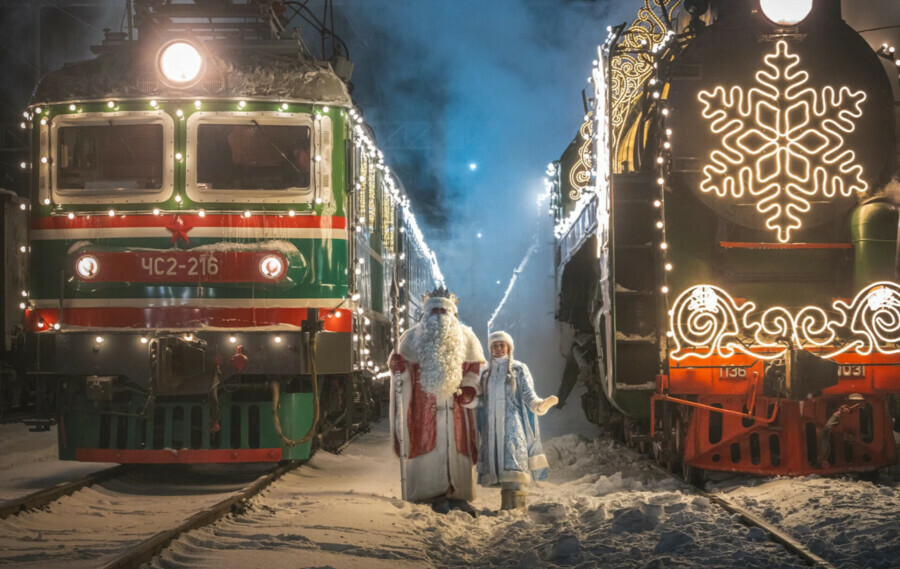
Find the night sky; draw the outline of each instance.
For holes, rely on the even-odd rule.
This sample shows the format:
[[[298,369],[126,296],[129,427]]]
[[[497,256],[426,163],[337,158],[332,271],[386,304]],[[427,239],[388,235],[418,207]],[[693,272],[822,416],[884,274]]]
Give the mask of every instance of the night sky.
[[[539,219],[536,197],[543,191],[543,174],[548,162],[557,159],[579,129],[584,112],[581,95],[599,44],[606,36],[606,26],[632,20],[641,4],[640,0],[510,0],[438,2],[431,0],[335,0],[336,31],[347,43],[355,65],[353,95],[373,127],[388,162],[400,175],[425,226],[426,237],[437,252],[450,287],[462,297],[461,315],[479,331],[500,299],[513,270],[532,242]],[[9,2],[0,25],[0,111],[4,118],[4,145],[15,146],[18,121],[36,76],[34,18],[26,2]],[[42,69],[47,72],[67,62],[91,57],[88,45],[101,43],[103,28],[119,29],[123,25],[124,2],[105,2],[106,8],[84,8],[89,2],[59,2],[41,11]],[[900,3],[895,0],[844,0],[844,16],[857,30],[900,23]],[[2,186],[22,192],[23,182],[13,167],[23,158],[4,152]],[[900,33],[895,29],[863,34],[875,45],[888,40],[900,45]],[[552,238],[545,225],[544,241]],[[549,280],[553,267],[545,268]]]

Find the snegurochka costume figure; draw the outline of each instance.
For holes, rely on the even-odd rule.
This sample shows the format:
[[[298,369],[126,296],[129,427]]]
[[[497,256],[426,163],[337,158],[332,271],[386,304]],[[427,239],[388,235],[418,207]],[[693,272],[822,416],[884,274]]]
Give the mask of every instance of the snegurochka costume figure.
[[[537,416],[542,416],[559,401],[555,395],[542,399],[536,395],[532,378],[527,365],[513,359],[514,342],[510,335],[503,331],[492,333],[489,338],[491,364],[481,375],[481,394],[479,408],[480,451],[478,462],[478,482],[483,486],[501,486],[501,509],[524,508],[526,492],[522,489],[533,481],[546,479],[549,471],[546,457],[543,453]]]
[[[441,287],[424,297],[424,314],[421,322],[408,330],[400,339],[398,350],[390,356],[390,368],[392,373],[391,406],[391,427],[394,449],[401,461],[401,482],[405,499],[413,502],[430,503],[436,511],[445,513],[454,508],[475,514],[469,503],[475,496],[475,464],[478,456],[475,409],[480,391],[479,372],[485,361],[480,342],[470,328],[459,323],[456,297]]]

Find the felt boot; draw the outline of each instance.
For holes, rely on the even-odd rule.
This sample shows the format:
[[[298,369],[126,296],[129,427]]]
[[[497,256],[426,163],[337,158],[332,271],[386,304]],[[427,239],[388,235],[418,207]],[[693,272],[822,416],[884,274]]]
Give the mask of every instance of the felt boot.
[[[515,508],[514,498],[517,491],[510,489],[501,489],[501,510],[509,510]]]
[[[526,501],[527,493],[524,491],[518,490],[520,491],[512,491],[512,509],[526,509]]]

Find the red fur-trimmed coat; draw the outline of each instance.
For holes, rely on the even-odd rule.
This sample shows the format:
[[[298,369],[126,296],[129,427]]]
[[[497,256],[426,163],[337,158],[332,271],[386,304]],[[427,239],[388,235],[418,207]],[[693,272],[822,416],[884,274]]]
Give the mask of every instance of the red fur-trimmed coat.
[[[402,413],[404,450],[407,458],[407,500],[422,501],[440,497],[468,500],[474,499],[475,485],[474,467],[478,454],[474,407],[480,390],[479,371],[485,362],[481,346],[471,329],[460,325],[464,357],[461,394],[442,401],[422,389],[420,367],[421,356],[417,352],[417,337],[422,331],[421,324],[412,328],[401,337],[399,349],[389,357],[392,376],[391,403],[391,429],[394,452],[400,456],[400,413]],[[399,407],[397,388],[398,382],[401,387],[402,411]]]

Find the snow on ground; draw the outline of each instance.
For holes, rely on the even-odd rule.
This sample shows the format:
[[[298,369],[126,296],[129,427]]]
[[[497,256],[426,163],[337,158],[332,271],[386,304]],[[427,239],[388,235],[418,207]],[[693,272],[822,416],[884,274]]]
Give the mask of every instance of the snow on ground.
[[[107,468],[114,465],[103,463],[81,463],[58,460],[57,434],[55,426],[46,432],[30,432],[26,425],[20,423],[0,425],[0,503],[16,499],[61,482],[70,480],[91,472]]]
[[[851,477],[825,478],[814,475],[802,478],[773,478],[753,479],[746,477],[712,485],[735,503],[750,509],[785,530],[817,554],[841,568],[900,568],[900,490],[895,477],[882,476],[876,484]]]
[[[499,490],[478,488],[477,520],[459,511],[445,515],[400,500],[399,467],[391,452],[386,421],[337,456],[320,451],[311,461],[277,481],[242,514],[228,517],[214,525],[184,535],[145,567],[151,568],[270,569],[274,567],[356,569],[439,567],[591,567],[628,568],[683,567],[761,568],[803,566],[757,529],[750,529],[679,482],[665,476],[606,438],[571,434],[544,438],[552,478],[531,488],[526,512],[499,512]],[[258,475],[258,466],[232,465],[190,468],[152,467],[56,501],[48,510],[0,520],[0,566],[77,569],[98,566],[122,547],[173,526],[201,507],[213,504]],[[850,478],[733,478],[709,485],[711,490],[722,493],[788,531],[838,567],[900,567],[900,493],[896,474],[874,484]],[[0,426],[0,495],[4,500],[87,471],[108,466],[57,461],[54,433],[29,433],[21,424]],[[591,431],[572,418],[581,412],[577,404],[545,416],[545,434],[574,426],[580,431]]]
[[[45,510],[22,513],[0,521],[0,566],[34,569],[68,569],[95,568],[107,562],[125,546],[133,545],[180,523],[198,510],[217,503],[260,476],[260,466],[235,468],[227,465],[211,467],[161,466],[145,467],[118,479],[85,489],[56,501]],[[24,425],[3,425],[0,441],[0,497],[11,499],[110,465],[57,461],[55,433],[28,433]]]
[[[286,475],[255,501],[248,512],[183,536],[150,564],[152,568],[268,569],[272,567],[341,569],[403,567],[539,567],[566,566],[623,568],[687,567],[762,568],[803,566],[780,547],[746,527],[675,480],[663,476],[605,439],[590,440],[578,435],[566,435],[547,441],[545,446],[551,466],[551,480],[532,488],[528,512],[497,512],[500,502],[499,489],[480,489],[475,504],[481,515],[475,520],[465,513],[435,514],[429,507],[400,501],[399,466],[390,449],[386,422],[381,423],[369,434],[355,441],[341,457],[320,452],[306,465]]]

